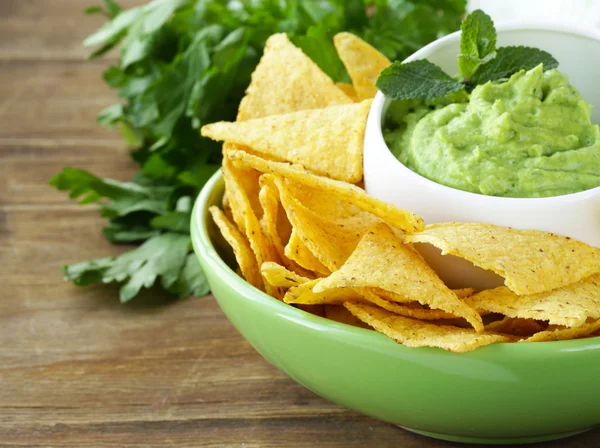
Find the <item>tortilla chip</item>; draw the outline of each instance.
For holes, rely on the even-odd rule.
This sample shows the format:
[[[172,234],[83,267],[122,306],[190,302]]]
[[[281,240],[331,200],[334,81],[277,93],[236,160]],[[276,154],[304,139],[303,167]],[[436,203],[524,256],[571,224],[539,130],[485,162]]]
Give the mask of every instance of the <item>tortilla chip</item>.
[[[264,173],[278,174],[292,181],[321,190],[325,194],[332,194],[345,201],[349,202],[366,211],[380,218],[395,228],[411,233],[423,229],[423,219],[407,211],[367,195],[365,191],[353,185],[343,182],[312,174],[297,165],[291,165],[286,163],[270,161],[239,150],[229,150],[228,155],[236,166],[256,169]]]
[[[328,277],[319,281],[314,288],[314,293],[322,293],[331,288],[352,287],[378,287],[384,290],[393,292],[403,297],[466,319],[477,331],[483,331],[483,323],[480,315],[446,287],[433,270],[426,264],[422,258],[407,247],[402,242],[386,224],[378,224],[366,233],[355,250],[340,270],[334,272]]]
[[[367,300],[380,307],[394,313],[402,316],[416,319],[427,320],[450,319],[456,318],[456,316],[441,310],[410,306],[410,304],[403,305],[384,299],[368,288],[355,288],[355,290]]]
[[[275,115],[242,122],[218,122],[203,126],[201,130],[202,135],[213,139],[230,142],[252,148],[256,152],[276,160],[301,164],[310,171],[332,178],[353,183],[361,180],[363,175],[362,165],[365,127],[370,105],[370,99],[361,103],[334,106],[322,109],[305,110],[282,115]]]
[[[526,339],[519,341],[520,342],[533,342],[554,341],[575,339],[585,337],[591,335],[600,329],[600,320],[596,320],[584,324],[584,325],[574,328],[567,328],[551,330],[541,331]]]
[[[233,218],[241,232],[245,234],[249,241],[251,249],[255,255],[257,266],[269,261],[279,262],[276,250],[264,233],[262,227],[249,198],[255,194],[258,207],[262,212],[258,196],[259,187],[257,173],[250,170],[243,170],[232,165],[229,159],[225,155],[222,170],[228,194],[228,199],[231,207]],[[266,282],[265,287],[266,293],[280,299],[283,295],[283,291],[273,287]]]
[[[483,291],[466,299],[465,302],[479,311],[486,311],[500,313],[513,318],[527,318],[544,321],[557,325],[564,325],[568,327],[575,327],[583,325],[588,318],[600,319],[600,273],[580,282],[569,285],[552,291],[536,294],[519,296],[506,287],[502,287]]]
[[[364,99],[373,98],[379,90],[375,85],[377,79],[381,71],[392,63],[386,57],[373,47],[358,37],[348,32],[343,32],[334,35],[334,41],[337,51],[351,78],[359,99]]]
[[[531,336],[536,333],[545,331],[544,323],[531,319],[526,319],[505,317],[504,319],[492,322],[485,326],[486,331],[490,331],[498,333],[507,334],[522,337]]]
[[[264,279],[270,284],[275,287],[286,288],[294,287],[307,282],[311,280],[311,279],[297,274],[274,262],[264,262],[261,267],[261,272]]]
[[[474,294],[476,289],[472,288],[462,288],[460,289],[453,289],[453,291],[457,296],[458,297],[462,299],[466,298]]]
[[[363,321],[397,342],[409,347],[436,347],[459,353],[470,351],[482,346],[500,342],[508,342],[515,339],[508,336],[491,333],[478,333],[470,329],[466,329],[450,326],[443,326],[401,316],[376,306],[365,304],[347,302],[343,304],[350,312]]]
[[[294,189],[294,185],[278,176],[274,179],[279,190],[281,202],[295,232],[314,256],[331,271],[339,269],[353,252],[362,236],[376,223],[381,222],[379,218],[352,205],[329,195],[319,195],[303,196],[302,192],[308,188]],[[302,198],[306,200],[308,207],[301,203]],[[309,206],[314,205],[314,209]]]
[[[259,289],[264,290],[264,285],[253,253],[247,239],[226,216],[218,207],[213,206],[208,209],[214,221],[227,243],[232,247],[237,263],[242,275],[250,284]]]
[[[252,76],[251,82],[240,104],[237,119],[243,121],[251,117],[260,117],[300,110],[321,108],[339,104],[348,104],[352,102],[319,67],[298,48],[293,45],[284,33],[271,35],[266,42],[264,53]]]
[[[296,232],[292,232],[291,236],[288,243],[285,247],[284,250],[286,257],[298,264],[303,268],[325,276],[329,275],[331,272],[327,267],[322,264],[306,246],[303,241]]]
[[[302,276],[309,277],[310,273],[285,255],[284,240],[287,245],[291,232],[291,226],[283,209],[280,204],[278,191],[276,187],[270,183],[265,183],[261,188],[259,195],[260,202],[263,209],[263,216],[261,220],[261,225],[265,234],[270,240],[276,251],[280,260],[286,268]]]
[[[363,322],[355,316],[347,309],[342,305],[325,305],[325,317],[331,320],[348,325],[368,329],[372,328]]]
[[[484,269],[490,270],[505,278],[505,283],[511,290],[520,295],[538,293],[562,287],[580,280],[600,271],[600,249],[572,239],[544,232],[514,229],[486,224],[452,222],[448,223],[428,225],[424,231],[407,237],[407,242],[429,243],[441,249],[443,254],[450,254],[463,258]]]
[[[297,304],[310,305],[342,304],[346,301],[361,301],[362,297],[351,288],[333,288],[323,292],[317,293],[313,292],[313,288],[319,280],[315,279],[291,288],[288,290],[283,299],[284,302]]]
[[[350,98],[355,102],[359,102],[360,101],[357,95],[357,93],[353,85],[351,84],[346,83],[342,82],[338,82],[337,81],[336,86],[340,89]],[[348,311],[344,309],[345,313],[346,312]]]

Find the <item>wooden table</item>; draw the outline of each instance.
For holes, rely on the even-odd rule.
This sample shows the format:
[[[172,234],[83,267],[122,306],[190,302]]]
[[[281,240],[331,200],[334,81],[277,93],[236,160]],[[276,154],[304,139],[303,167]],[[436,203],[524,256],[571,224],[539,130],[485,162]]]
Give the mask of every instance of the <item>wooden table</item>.
[[[119,137],[95,123],[95,113],[114,101],[114,95],[101,81],[101,73],[110,61],[84,62],[80,41],[103,20],[82,15],[86,0],[0,0],[0,283],[0,446],[105,447],[225,447],[449,447],[458,445],[427,439],[334,405],[293,382],[261,358],[233,329],[210,296],[182,301],[168,301],[159,295],[147,294],[149,305],[119,305],[115,286],[80,289],[62,281],[59,266],[81,260],[118,253],[120,249],[107,243],[100,234],[104,224],[93,207],[81,208],[46,185],[49,178],[66,165],[82,167],[100,175],[126,180],[135,170]],[[548,447],[586,447],[600,444],[599,429]]]

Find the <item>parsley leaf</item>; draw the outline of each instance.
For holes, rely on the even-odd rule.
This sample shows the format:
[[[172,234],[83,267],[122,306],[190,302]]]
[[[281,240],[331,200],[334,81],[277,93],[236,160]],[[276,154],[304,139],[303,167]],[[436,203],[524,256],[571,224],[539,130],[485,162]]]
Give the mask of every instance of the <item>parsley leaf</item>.
[[[495,56],[496,44],[496,32],[492,18],[480,10],[475,10],[465,18],[461,26],[460,54],[458,57],[458,63],[460,71],[464,78],[470,78],[479,66]]]
[[[483,84],[489,81],[502,80],[508,79],[512,75],[517,72],[523,70],[529,70],[543,63],[544,70],[556,68],[559,64],[557,60],[547,52],[536,48],[521,46],[509,46],[498,48],[496,57],[483,65],[481,65],[473,75],[470,81],[475,84]]]
[[[452,92],[456,92],[464,88],[463,83],[457,81],[448,75],[438,66],[426,60],[418,60],[407,63],[402,63],[396,62],[383,70],[379,76],[376,85],[384,94],[386,97],[396,99],[422,99],[442,97]]]

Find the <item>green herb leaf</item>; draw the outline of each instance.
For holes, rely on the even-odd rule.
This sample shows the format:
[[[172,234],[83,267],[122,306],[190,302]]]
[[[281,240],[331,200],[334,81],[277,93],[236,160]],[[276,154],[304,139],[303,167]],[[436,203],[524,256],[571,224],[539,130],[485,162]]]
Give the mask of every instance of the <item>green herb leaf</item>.
[[[496,32],[492,18],[480,10],[475,10],[466,17],[461,26],[461,34],[460,49],[461,53],[458,58],[458,63],[461,74],[467,79],[476,71],[479,66],[495,56],[496,44]]]
[[[456,92],[464,88],[464,85],[449,76],[438,66],[426,60],[419,60],[406,63],[402,63],[396,62],[383,70],[377,79],[376,86],[383,92],[386,97],[396,99],[424,99],[442,97],[452,92]]]
[[[180,280],[180,276],[187,261],[190,242],[189,236],[173,233],[166,233],[149,238],[143,245],[118,257],[111,257],[93,260],[64,267],[65,278],[72,281],[77,285],[83,286],[100,281],[106,283],[127,281],[120,290],[120,299],[123,303],[129,301],[143,288],[149,288],[153,286],[156,280],[160,277],[161,285],[166,289],[172,288]],[[188,281],[185,277],[181,282],[185,285]],[[190,276],[186,271],[185,275]]]
[[[536,48],[521,46],[507,46],[498,49],[494,58],[477,69],[470,81],[474,84],[483,84],[489,81],[502,80],[507,79],[516,72],[523,70],[529,70],[543,63],[544,70],[556,68],[559,64],[557,60],[547,52]]]
[[[156,187],[143,186],[133,182],[121,182],[111,179],[101,179],[84,170],[66,167],[63,171],[52,178],[49,183],[60,191],[70,191],[70,198],[80,200],[79,204],[87,204],[99,201],[104,198],[112,200],[102,204],[102,215],[111,218],[119,216],[124,216],[130,213],[142,211],[157,214],[162,214],[166,213],[169,199],[173,188],[160,186]]]
[[[168,291],[183,299],[189,296],[201,297],[205,295],[210,291],[208,283],[203,273],[195,254],[191,253],[187,257],[185,264],[176,282],[168,288]]]

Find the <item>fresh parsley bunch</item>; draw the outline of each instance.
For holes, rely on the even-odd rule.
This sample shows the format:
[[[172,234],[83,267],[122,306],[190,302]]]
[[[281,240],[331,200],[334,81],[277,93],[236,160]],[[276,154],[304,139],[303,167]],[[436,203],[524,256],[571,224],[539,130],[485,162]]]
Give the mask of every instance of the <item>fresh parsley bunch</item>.
[[[109,19],[100,29],[85,40],[84,46],[97,48],[89,57],[94,59],[119,45],[119,62],[105,71],[104,79],[116,92],[119,102],[99,112],[99,123],[117,128],[133,150],[131,154],[140,169],[130,182],[102,179],[78,168],[66,168],[49,182],[83,204],[99,202],[101,215],[109,220],[103,234],[113,243],[141,244],[120,256],[97,259],[64,267],[65,277],[80,286],[100,282],[124,282],[119,294],[122,302],[130,300],[143,288],[151,287],[158,279],[164,290],[182,297],[207,294],[208,288],[198,263],[191,251],[189,224],[192,202],[208,178],[220,167],[221,153],[219,144],[200,136],[199,128],[206,123],[235,119],[237,108],[261,55],[266,39],[273,33],[284,32],[335,81],[350,81],[346,71],[335,50],[331,38],[337,31],[350,31],[370,42],[392,60],[401,60],[431,41],[459,28],[467,0],[252,0],[157,0],[125,11],[113,0],[103,0],[103,5],[87,8],[87,14],[103,14]]]
[[[523,46],[509,46],[496,48],[496,32],[492,19],[481,10],[476,10],[467,16],[461,26],[460,53],[458,57],[458,64],[462,79],[456,79],[447,74],[438,66],[426,60],[418,60],[407,63],[395,62],[381,72],[376,84],[386,97],[397,99],[428,99],[437,98],[465,89],[469,92],[476,85],[484,84],[490,81],[505,80],[518,71],[531,69],[542,63],[544,70],[556,68],[559,64],[550,54],[540,49]]]

